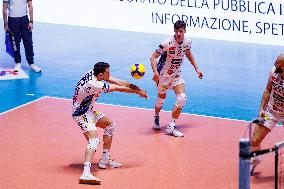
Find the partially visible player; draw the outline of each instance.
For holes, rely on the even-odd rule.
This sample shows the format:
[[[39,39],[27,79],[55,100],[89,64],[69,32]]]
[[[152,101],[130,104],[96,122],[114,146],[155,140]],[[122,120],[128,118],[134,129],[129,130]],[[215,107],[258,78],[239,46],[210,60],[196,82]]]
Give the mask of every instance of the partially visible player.
[[[263,93],[262,99],[259,110],[259,117],[263,118],[263,123],[257,125],[254,129],[252,140],[252,151],[261,150],[261,143],[268,133],[275,127],[278,122],[284,122],[284,71],[283,73],[284,67],[284,54],[280,54],[277,58],[271,71],[269,75],[268,82],[265,89]],[[250,171],[252,175],[256,165],[260,164],[261,160],[259,156],[252,158]]]
[[[147,95],[145,91],[140,89],[138,86],[129,83],[129,82],[115,78],[110,76],[109,64],[104,62],[99,62],[94,65],[94,69],[89,71],[78,81],[73,98],[73,112],[72,114],[73,118],[78,124],[82,130],[84,135],[88,142],[85,153],[85,160],[83,173],[79,179],[79,183],[86,184],[100,184],[101,180],[93,175],[92,176],[91,169],[91,164],[94,155],[101,140],[98,138],[97,127],[104,128],[103,143],[103,152],[101,160],[99,162],[99,167],[104,169],[108,167],[116,168],[121,166],[121,164],[112,160],[110,157],[110,149],[116,125],[112,120],[105,116],[105,115],[95,108],[95,102],[99,97],[102,92],[107,93],[115,91],[130,93],[137,93],[140,97],[147,98]],[[103,81],[110,83],[110,85],[104,82]]]
[[[192,42],[190,38],[183,36],[186,32],[186,22],[179,20],[174,24],[174,29],[175,35],[171,36],[166,39],[161,43],[156,51],[152,54],[150,59],[152,68],[154,74],[153,79],[157,85],[158,95],[155,106],[155,110],[154,123],[153,129],[160,130],[159,113],[165,100],[167,93],[169,89],[173,89],[176,95],[176,102],[172,111],[172,118],[165,130],[167,134],[172,135],[178,137],[182,137],[185,135],[176,128],[175,122],[179,117],[180,113],[186,102],[187,98],[185,93],[184,80],[181,75],[181,67],[184,61],[184,54],[190,62],[194,68],[199,78],[202,79],[203,75],[199,69],[197,65],[193,55],[190,49]],[[157,62],[157,58],[160,57],[158,64]]]

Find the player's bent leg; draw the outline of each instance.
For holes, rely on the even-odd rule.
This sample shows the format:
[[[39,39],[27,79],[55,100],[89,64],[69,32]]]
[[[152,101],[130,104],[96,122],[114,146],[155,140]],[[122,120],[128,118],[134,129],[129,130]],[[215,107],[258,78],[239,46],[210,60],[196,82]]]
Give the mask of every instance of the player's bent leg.
[[[260,145],[263,140],[270,131],[270,129],[266,127],[261,124],[257,125],[256,126],[253,133],[252,142],[252,151],[256,150],[260,150]]]
[[[101,182],[101,180],[93,175],[92,176],[91,169],[91,163],[93,159],[94,154],[96,151],[100,142],[99,138],[97,138],[97,130],[91,130],[84,133],[85,138],[88,140],[88,143],[86,147],[85,156],[84,170],[82,175],[80,176],[79,181],[80,184],[100,184]]]
[[[98,127],[104,128],[105,132],[104,130],[103,141],[104,141],[103,148],[103,152],[101,160],[100,159],[98,167],[102,169],[109,168],[117,168],[122,166],[123,165],[119,163],[114,161],[110,156],[110,150],[112,142],[112,138],[113,138],[116,125],[116,124],[112,122],[109,118],[105,117],[104,117],[100,119],[97,124]]]
[[[166,93],[164,94],[158,94],[158,95],[155,106],[155,111],[154,120],[153,129],[156,130],[160,130],[160,118],[159,113],[162,108],[162,106],[164,102],[166,97]]]
[[[165,134],[171,135],[177,137],[184,137],[184,134],[178,130],[175,124],[176,119],[178,119],[182,110],[182,109],[186,102],[186,96],[184,92],[184,84],[182,83],[178,85],[173,87],[174,92],[175,90],[176,97],[177,99],[174,107],[172,111],[172,118],[167,127],[165,131],[167,133]]]
[[[184,93],[180,93],[176,95],[176,99],[175,106],[176,106],[181,109],[183,108],[186,103],[187,99],[186,94]]]
[[[253,133],[252,142],[252,151],[261,150],[261,143],[266,136],[270,131],[268,128],[260,124],[256,126]],[[257,157],[253,157],[251,160],[250,167],[250,174],[253,175],[255,168],[261,163],[261,159],[258,155]]]

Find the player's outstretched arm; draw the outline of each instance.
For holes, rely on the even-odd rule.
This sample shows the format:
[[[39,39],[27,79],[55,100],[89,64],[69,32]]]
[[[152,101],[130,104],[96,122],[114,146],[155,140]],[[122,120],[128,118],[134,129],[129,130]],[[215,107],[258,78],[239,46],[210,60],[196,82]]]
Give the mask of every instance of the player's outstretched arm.
[[[203,78],[203,74],[199,69],[194,57],[191,51],[189,50],[188,49],[185,53],[186,56],[194,68],[196,72],[197,73],[199,78],[201,79]]]
[[[139,95],[139,96],[147,99],[148,98],[147,93],[143,90],[136,90],[132,88],[126,86],[122,86],[114,84],[111,84],[109,89],[108,92],[112,92],[116,91],[128,93],[134,93]]]
[[[113,84],[121,86],[125,86],[131,88],[135,90],[142,90],[137,86],[124,80],[112,77],[111,77],[106,81],[112,84]]]

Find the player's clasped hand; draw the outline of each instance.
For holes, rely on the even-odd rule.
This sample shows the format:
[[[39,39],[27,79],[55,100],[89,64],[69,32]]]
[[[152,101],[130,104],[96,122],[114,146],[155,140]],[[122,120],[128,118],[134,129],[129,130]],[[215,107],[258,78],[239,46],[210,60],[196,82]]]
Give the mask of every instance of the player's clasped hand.
[[[147,91],[141,90],[140,90],[138,94],[139,94],[139,96],[147,99],[148,97],[147,93],[145,92]]]
[[[202,72],[198,72],[198,76],[200,80],[201,79],[203,78],[203,73]]]

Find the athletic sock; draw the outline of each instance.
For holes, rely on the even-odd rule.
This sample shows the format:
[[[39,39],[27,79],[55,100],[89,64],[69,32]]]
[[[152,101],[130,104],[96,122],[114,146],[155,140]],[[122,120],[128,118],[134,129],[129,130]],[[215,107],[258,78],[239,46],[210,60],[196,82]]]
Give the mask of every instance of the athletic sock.
[[[104,161],[108,161],[110,157],[109,153],[109,149],[103,149],[102,160]]]
[[[171,127],[174,127],[175,125],[175,123],[176,119],[172,118],[172,119],[169,123],[170,128]]]
[[[83,173],[88,174],[86,173],[90,173],[91,165],[91,163],[89,162],[85,162],[84,165],[84,169]]]

